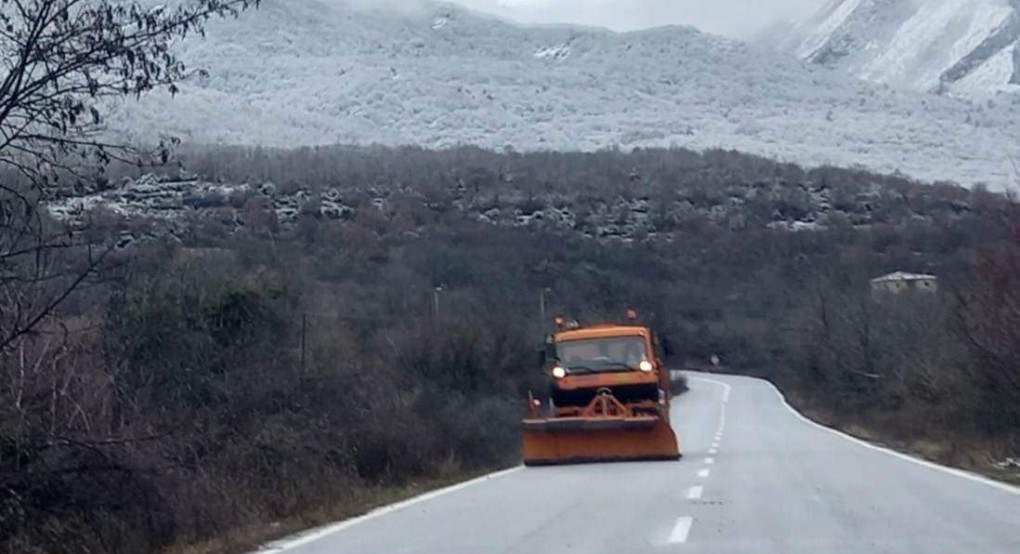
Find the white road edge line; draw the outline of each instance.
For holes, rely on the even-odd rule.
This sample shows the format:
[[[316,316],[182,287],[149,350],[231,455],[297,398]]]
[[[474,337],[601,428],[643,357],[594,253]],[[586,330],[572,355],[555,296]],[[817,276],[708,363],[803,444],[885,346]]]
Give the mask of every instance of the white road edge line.
[[[509,469],[489,474],[467,481],[420,495],[397,503],[375,509],[364,515],[313,530],[289,540],[285,539],[272,542],[262,546],[256,553],[267,552],[280,552],[296,548],[319,540],[364,522],[386,515],[404,508],[450,494],[484,482],[506,476],[522,470],[524,466],[518,466]]]
[[[732,390],[732,386],[722,381],[698,376],[689,376],[689,379],[706,382],[717,386],[722,387],[723,391],[720,418],[713,441],[712,447],[717,449],[718,443],[722,440],[722,436],[726,426],[726,404],[729,402]]]
[[[820,424],[809,419],[790,406],[782,392],[772,383],[764,379],[749,378],[755,380],[762,381],[772,388],[784,406],[795,416],[802,421],[812,426],[845,439],[865,448],[879,452],[922,466],[972,481],[984,484],[1002,491],[1013,494],[1020,495],[1020,487],[1016,487],[959,469],[944,466],[883,447],[877,446],[837,430]]]
[[[708,477],[710,473],[710,469],[702,469],[698,471],[697,476],[700,478],[704,478]]]
[[[693,517],[679,517],[676,523],[669,538],[669,543],[676,544],[686,542],[693,523]]]
[[[691,500],[700,499],[703,493],[703,486],[694,486],[689,489],[686,498]]]

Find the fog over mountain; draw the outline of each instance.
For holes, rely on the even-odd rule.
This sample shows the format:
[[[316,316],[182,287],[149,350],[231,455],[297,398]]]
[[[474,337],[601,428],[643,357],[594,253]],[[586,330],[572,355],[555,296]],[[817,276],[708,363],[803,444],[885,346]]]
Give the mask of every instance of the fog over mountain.
[[[604,27],[619,31],[629,31],[667,25],[692,25],[705,32],[739,38],[749,38],[782,21],[799,21],[814,13],[824,4],[824,0],[720,0],[709,2],[702,0],[453,0],[456,4],[526,23],[568,23]],[[374,1],[362,0],[365,4],[388,5],[403,9],[422,3],[417,0],[386,0]]]

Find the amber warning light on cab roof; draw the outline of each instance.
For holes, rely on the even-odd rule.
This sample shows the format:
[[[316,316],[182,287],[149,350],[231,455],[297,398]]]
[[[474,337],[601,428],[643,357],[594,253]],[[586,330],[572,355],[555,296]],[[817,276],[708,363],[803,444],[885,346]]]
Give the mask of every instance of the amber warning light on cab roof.
[[[580,327],[580,325],[577,320],[569,320],[564,316],[560,315],[556,316],[554,322],[558,330],[569,330],[576,329]]]

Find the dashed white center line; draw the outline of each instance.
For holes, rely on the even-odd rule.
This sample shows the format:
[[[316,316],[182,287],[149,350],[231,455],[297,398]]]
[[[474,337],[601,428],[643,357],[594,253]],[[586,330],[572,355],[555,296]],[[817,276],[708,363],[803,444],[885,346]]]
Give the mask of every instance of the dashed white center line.
[[[708,453],[714,455],[718,453],[718,452],[717,448],[713,447],[708,450]]]
[[[700,478],[704,478],[708,477],[710,473],[710,469],[702,469],[697,472],[697,476]]]
[[[703,486],[694,486],[689,489],[686,498],[692,500],[696,499],[700,499],[703,493]]]
[[[704,461],[705,464],[714,464],[715,459],[712,457],[706,457]]]
[[[669,538],[669,542],[675,544],[686,542],[693,523],[693,517],[679,517]]]

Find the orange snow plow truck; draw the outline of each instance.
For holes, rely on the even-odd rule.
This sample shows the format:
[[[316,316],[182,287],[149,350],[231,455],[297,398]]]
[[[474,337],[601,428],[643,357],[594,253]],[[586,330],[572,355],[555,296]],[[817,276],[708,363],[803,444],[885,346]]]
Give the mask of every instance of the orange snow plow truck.
[[[547,338],[542,353],[542,364],[550,379],[548,399],[541,399],[529,393],[528,414],[523,422],[524,439],[523,456],[524,464],[529,466],[587,462],[679,459],[681,455],[676,437],[669,423],[671,393],[669,371],[657,356],[656,337],[649,327],[635,323],[637,314],[628,309],[628,322],[585,326],[567,322],[561,317],[556,318],[558,331]]]

